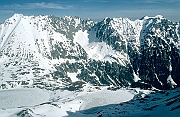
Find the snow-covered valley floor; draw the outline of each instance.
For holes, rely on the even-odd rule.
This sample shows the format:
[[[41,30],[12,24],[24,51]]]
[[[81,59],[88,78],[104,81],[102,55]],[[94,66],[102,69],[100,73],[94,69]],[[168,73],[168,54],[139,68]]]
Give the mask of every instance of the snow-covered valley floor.
[[[26,106],[24,107],[28,106],[32,106],[37,105],[41,103],[46,102],[48,101],[50,97],[49,93],[46,92],[39,89],[15,89],[11,90],[4,90],[0,91],[0,106],[1,110],[3,107],[4,109],[13,108]]]
[[[22,89],[4,90],[0,91],[0,117],[85,117],[83,116],[90,117],[106,117],[110,116],[110,117],[114,116],[115,117],[120,116],[127,117],[142,116],[140,117],[149,116],[162,116],[166,117],[170,116],[173,117],[177,117],[180,113],[180,89],[177,89],[169,91],[155,91],[135,89],[120,89],[115,91],[107,90],[107,87],[103,87],[99,88],[87,85],[82,92],[61,91],[59,90],[54,91],[50,91],[38,89]]]

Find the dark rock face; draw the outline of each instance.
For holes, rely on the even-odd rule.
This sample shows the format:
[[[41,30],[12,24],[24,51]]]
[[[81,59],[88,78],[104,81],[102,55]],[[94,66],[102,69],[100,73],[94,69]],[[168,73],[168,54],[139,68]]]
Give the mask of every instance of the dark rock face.
[[[133,75],[131,66],[127,67],[124,67],[115,62],[112,63],[92,60],[91,60],[86,63],[85,64],[76,62],[77,63],[69,63],[67,62],[63,64],[56,66],[57,71],[55,71],[52,75],[55,81],[60,79],[65,81],[63,82],[66,82],[72,85],[74,84],[67,75],[67,72],[73,73],[77,73],[79,69],[80,72],[79,72],[76,77],[82,81],[81,83],[79,82],[75,82],[76,86],[75,88],[77,89],[77,87],[81,88],[83,83],[84,82],[88,83],[88,82],[96,86],[108,86],[112,84],[112,85],[117,86],[121,86],[121,87],[125,86],[129,86],[129,83],[133,83]],[[71,87],[71,91],[73,88],[74,87]]]
[[[157,22],[158,19],[152,19],[155,20],[153,24],[148,28],[144,29],[145,31],[146,32],[142,32],[145,42],[141,44],[142,52],[139,73],[140,78],[146,82],[151,84],[157,88],[162,89],[168,89],[171,87],[168,83],[168,77],[172,77],[172,78],[176,83],[179,87],[179,80],[178,82],[179,76],[177,70],[179,67],[179,62],[178,64],[179,58],[178,50],[174,43],[177,43],[178,39],[178,37],[176,31],[176,24],[164,19]]]
[[[172,70],[171,74],[173,79],[176,83],[179,88],[180,85],[180,71],[179,73],[180,67],[180,59],[179,50],[176,48],[172,48],[171,54],[171,58]]]
[[[131,87],[134,88],[139,88],[147,90],[148,89],[152,89],[152,85],[145,83],[139,82],[135,82],[131,84]]]

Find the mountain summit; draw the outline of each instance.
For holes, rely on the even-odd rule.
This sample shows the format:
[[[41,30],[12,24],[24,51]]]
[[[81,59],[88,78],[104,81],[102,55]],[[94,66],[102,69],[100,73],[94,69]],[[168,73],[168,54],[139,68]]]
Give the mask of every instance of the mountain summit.
[[[133,21],[127,18],[106,18],[100,22],[95,22],[89,19],[87,20],[83,20],[78,17],[65,16],[60,18],[53,16],[24,16],[21,14],[15,14],[0,25],[0,88],[33,87],[44,88],[50,90],[62,89],[73,90],[79,90],[87,83],[98,86],[111,86],[126,87],[128,86],[148,88],[153,87],[160,89],[170,89],[180,85],[180,73],[178,72],[180,68],[180,36],[180,28],[179,23],[174,23],[159,15],[154,17],[146,17]]]

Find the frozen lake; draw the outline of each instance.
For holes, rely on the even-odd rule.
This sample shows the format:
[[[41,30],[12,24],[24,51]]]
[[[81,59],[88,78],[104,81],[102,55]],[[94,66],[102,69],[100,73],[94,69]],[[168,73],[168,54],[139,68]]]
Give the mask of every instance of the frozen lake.
[[[131,93],[125,90],[112,91],[106,90],[102,90],[102,91],[91,93],[84,95],[78,97],[78,99],[83,100],[83,102],[80,108],[80,110],[86,110],[94,107],[103,106],[111,104],[115,104],[131,100],[132,99],[134,95]]]
[[[50,95],[49,93],[44,91],[40,89],[15,89],[11,90],[1,90],[0,93],[0,109],[14,108],[18,107],[31,106],[37,105],[41,103],[49,101]]]

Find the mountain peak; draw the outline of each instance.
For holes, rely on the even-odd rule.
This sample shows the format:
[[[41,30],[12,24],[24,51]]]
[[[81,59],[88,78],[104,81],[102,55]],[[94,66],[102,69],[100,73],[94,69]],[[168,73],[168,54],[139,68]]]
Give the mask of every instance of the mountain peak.
[[[155,15],[157,16],[151,17],[146,15],[144,16],[139,20],[144,20],[157,18],[160,19],[164,19],[164,16],[160,15]]]
[[[164,16],[160,15],[156,15],[155,18],[165,19],[164,18]]]
[[[22,17],[23,15],[24,14],[20,14],[16,13],[11,17]]]

